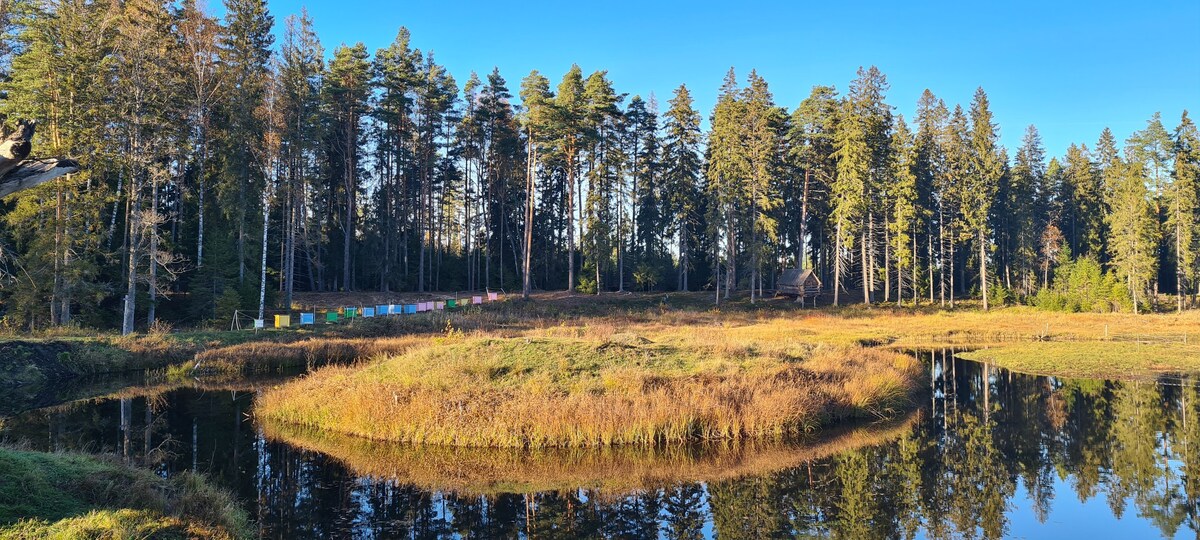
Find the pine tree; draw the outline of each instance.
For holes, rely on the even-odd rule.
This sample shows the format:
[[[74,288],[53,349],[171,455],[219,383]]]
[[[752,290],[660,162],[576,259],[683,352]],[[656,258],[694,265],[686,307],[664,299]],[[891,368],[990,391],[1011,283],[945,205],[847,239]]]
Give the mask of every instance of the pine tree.
[[[340,193],[342,200],[340,223],[342,260],[340,265],[341,289],[345,291],[353,290],[353,275],[352,256],[356,236],[361,167],[361,148],[363,141],[362,122],[368,110],[369,80],[368,54],[364,45],[360,43],[351,47],[343,45],[335,49],[324,78],[324,106],[330,122],[329,139],[327,144],[328,164],[331,180],[331,193]]]
[[[382,214],[380,240],[382,250],[381,289],[389,292],[394,285],[404,286],[408,275],[408,259],[409,237],[412,227],[411,219],[416,201],[410,190],[415,126],[412,118],[415,102],[413,95],[419,85],[418,66],[421,61],[421,54],[410,47],[410,32],[402,26],[392,44],[376,52],[372,66],[373,84],[376,95],[373,113],[376,123],[374,131],[379,180],[381,187],[377,193],[376,205]],[[402,280],[393,278],[394,264],[403,267]],[[464,157],[469,160],[478,158],[477,153],[467,153]],[[472,122],[473,118],[467,117],[464,122]]]
[[[580,152],[586,144],[585,119],[584,83],[581,70],[578,65],[572,65],[558,86],[554,104],[554,131],[564,156],[567,175],[566,218],[568,257],[568,269],[567,290],[574,291],[576,283],[576,271],[575,251],[577,238],[575,232],[576,214],[582,211],[582,205],[577,203],[580,197],[579,162]]]
[[[536,179],[538,174],[539,147],[547,141],[552,120],[552,113],[551,109],[553,96],[549,89],[549,80],[534,70],[522,82],[520,95],[524,109],[523,122],[525,127],[527,146],[526,191],[523,249],[523,280],[522,293],[524,298],[528,300],[532,287],[532,256]]]
[[[303,244],[307,253],[314,242],[310,231],[313,226],[309,223],[311,192],[317,188],[318,156],[322,136],[320,107],[321,75],[323,71],[322,48],[306,12],[299,17],[288,17],[281,47],[279,74],[280,93],[278,106],[281,119],[280,153],[282,162],[284,217],[284,252],[282,266],[282,274],[284,289],[284,306],[291,306],[296,284],[296,274],[298,242]],[[309,278],[309,288],[315,288],[313,272],[310,268],[305,272]],[[311,251],[306,258],[310,262],[313,258]]]
[[[457,96],[457,87],[444,68],[435,63],[432,53],[428,53],[418,69],[415,108],[415,127],[413,151],[419,182],[418,203],[416,207],[417,229],[420,243],[417,276],[417,291],[423,292],[429,289],[434,272],[433,264],[435,258],[431,251],[435,249],[436,216],[435,212],[439,205],[434,202],[435,182],[434,176],[440,157],[439,136]]]
[[[621,169],[626,160],[620,140],[621,131],[621,113],[619,106],[623,96],[617,95],[605,71],[598,71],[591,74],[585,82],[583,98],[586,105],[586,132],[590,135],[589,168],[587,175],[589,187],[586,204],[586,244],[590,246],[591,256],[587,262],[594,274],[595,291],[598,295],[605,286],[603,276],[608,272],[614,252],[614,201],[618,178],[623,174]]]

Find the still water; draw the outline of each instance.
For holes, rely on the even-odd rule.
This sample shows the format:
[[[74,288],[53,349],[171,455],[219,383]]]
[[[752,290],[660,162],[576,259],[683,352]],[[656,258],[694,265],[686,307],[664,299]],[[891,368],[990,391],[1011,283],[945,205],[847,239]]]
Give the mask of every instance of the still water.
[[[43,450],[77,450],[114,453],[168,475],[195,469],[238,494],[264,538],[564,538],[587,537],[650,538],[1200,538],[1200,379],[1175,377],[1136,382],[1057,379],[1016,374],[935,352],[918,355],[929,367],[928,389],[916,411],[899,419],[858,426],[799,443],[635,450],[519,452],[413,448],[326,437],[257,424],[252,414],[255,393],[281,379],[129,388],[110,396],[24,412],[0,421],[0,441]]]

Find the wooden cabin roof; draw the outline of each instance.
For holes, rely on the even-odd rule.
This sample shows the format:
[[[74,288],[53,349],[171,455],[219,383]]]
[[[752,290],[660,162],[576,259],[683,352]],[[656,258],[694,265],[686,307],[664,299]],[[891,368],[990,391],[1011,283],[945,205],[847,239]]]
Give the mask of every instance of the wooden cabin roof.
[[[800,287],[811,281],[820,286],[821,282],[812,269],[785,269],[782,274],[779,281],[780,285],[786,285],[796,287]]]

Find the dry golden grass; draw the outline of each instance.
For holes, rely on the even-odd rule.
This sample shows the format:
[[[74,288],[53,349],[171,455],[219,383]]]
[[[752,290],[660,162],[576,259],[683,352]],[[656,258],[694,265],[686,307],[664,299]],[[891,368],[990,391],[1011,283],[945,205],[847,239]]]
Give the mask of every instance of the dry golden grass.
[[[824,432],[819,437],[793,442],[753,440],[736,442],[728,441],[649,447],[555,448],[533,449],[497,448],[472,448],[386,443],[270,422],[261,424],[267,438],[335,457],[358,475],[416,485],[422,489],[476,495],[574,490],[580,488],[597,490],[604,496],[619,496],[686,482],[709,482],[770,473],[854,449],[886,443],[909,431],[916,417],[916,413],[895,420]]]
[[[1170,341],[1200,334],[1200,313],[1146,315],[1049,313],[1026,308],[1007,308],[985,313],[968,308],[952,310],[854,306],[840,309],[802,309],[787,301],[731,302],[715,310],[707,298],[693,294],[606,295],[599,297],[543,295],[533,302],[508,301],[454,314],[434,315],[450,331],[435,335],[426,323],[392,352],[382,343],[373,353],[356,349],[357,345],[337,354],[379,358],[368,366],[332,367],[270,391],[259,400],[258,414],[274,421],[378,440],[457,446],[532,447],[631,445],[647,446],[667,442],[786,437],[815,430],[845,417],[887,417],[904,407],[921,370],[910,357],[893,351],[944,347],[971,348],[1019,343],[1062,342],[1080,346],[1106,338]],[[1133,358],[1156,370],[1172,370],[1172,363]],[[278,345],[269,345],[269,355],[279,355]]]
[[[379,440],[454,446],[528,447],[634,445],[756,438],[781,438],[806,433],[835,420],[856,417],[887,417],[906,405],[921,370],[912,358],[899,353],[855,347],[818,348],[796,357],[787,348],[758,351],[702,340],[695,344],[660,344],[626,334],[608,333],[608,340],[592,339],[594,332],[585,332],[585,338],[455,338],[363,367],[330,367],[261,395],[255,406],[261,418]]]
[[[430,340],[424,336],[401,336],[392,338],[314,338],[289,342],[249,342],[204,351],[196,355],[193,365],[200,371],[211,372],[233,372],[242,373],[260,368],[266,369],[278,367],[316,365],[327,363],[347,363],[388,354],[398,354]]]

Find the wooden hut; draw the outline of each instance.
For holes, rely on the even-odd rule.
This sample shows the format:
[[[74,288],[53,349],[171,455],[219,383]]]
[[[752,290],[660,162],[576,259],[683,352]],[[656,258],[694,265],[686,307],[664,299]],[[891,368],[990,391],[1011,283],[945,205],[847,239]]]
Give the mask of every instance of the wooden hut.
[[[785,269],[777,282],[776,293],[778,295],[795,297],[800,302],[810,299],[814,300],[820,295],[822,286],[821,282],[812,269]]]

